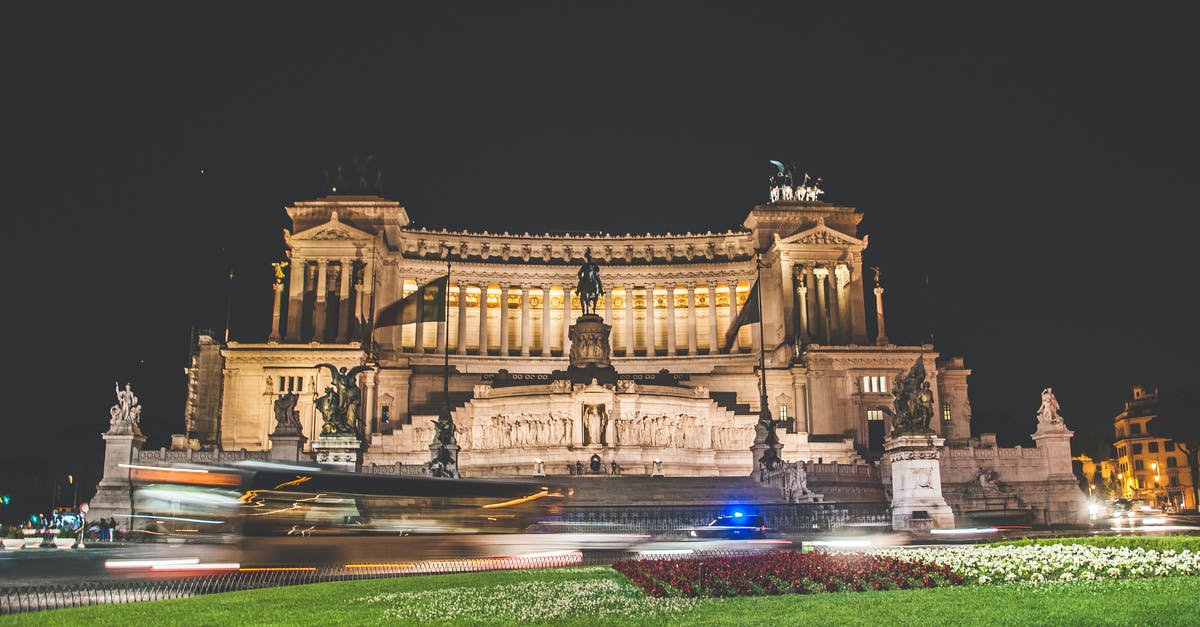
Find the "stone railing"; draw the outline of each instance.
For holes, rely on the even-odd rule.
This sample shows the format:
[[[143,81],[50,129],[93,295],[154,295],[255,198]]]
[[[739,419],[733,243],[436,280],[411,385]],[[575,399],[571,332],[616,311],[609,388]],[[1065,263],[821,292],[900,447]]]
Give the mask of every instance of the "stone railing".
[[[138,450],[136,462],[147,465],[164,464],[175,462],[200,463],[217,463],[248,460],[269,460],[269,451],[248,451],[244,449],[237,451],[203,450],[199,451],[187,450],[171,450],[164,447],[157,450]],[[301,461],[314,461],[312,454],[303,454],[305,458]]]
[[[877,466],[862,464],[840,464],[836,462],[826,463],[817,463],[809,462],[806,466],[806,470],[809,475],[832,475],[846,477],[856,477],[870,479],[880,479],[879,469]]]
[[[966,458],[983,459],[1006,458],[1038,458],[1042,456],[1041,450],[1035,447],[1024,447],[1018,446],[1009,448],[1003,447],[990,447],[976,448],[972,447],[960,448],[943,447],[941,454],[948,458]]]
[[[366,474],[406,476],[426,476],[426,471],[423,464],[404,464],[397,462],[393,464],[385,464],[377,465],[373,463],[364,464],[361,471]]]

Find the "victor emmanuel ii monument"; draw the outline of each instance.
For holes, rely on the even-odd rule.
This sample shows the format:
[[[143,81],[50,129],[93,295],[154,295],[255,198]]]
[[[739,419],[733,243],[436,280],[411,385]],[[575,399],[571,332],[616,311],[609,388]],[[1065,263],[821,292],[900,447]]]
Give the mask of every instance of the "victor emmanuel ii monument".
[[[783,502],[815,500],[890,504],[898,527],[912,518],[948,523],[950,515],[992,514],[1061,523],[1078,517],[1082,496],[1071,486],[1069,432],[1060,422],[1037,420],[1036,447],[1002,448],[991,435],[972,436],[964,359],[940,355],[932,345],[894,345],[885,334],[883,286],[877,268],[872,283],[863,273],[868,236],[859,232],[861,212],[821,200],[820,179],[793,184],[792,173],[777,162],[765,203],[752,206],[737,229],[714,232],[701,225],[677,233],[577,235],[453,231],[412,225],[406,208],[374,193],[338,193],[286,207],[293,228],[283,231],[289,258],[275,265],[273,309],[262,341],[219,343],[208,335],[197,338],[189,381],[185,437],[204,451],[270,452],[281,398],[296,397],[280,457],[317,459],[364,472],[437,472],[449,476],[607,476],[615,478],[751,478]],[[141,451],[141,463],[163,463],[182,452]],[[340,437],[337,451],[324,444]]]

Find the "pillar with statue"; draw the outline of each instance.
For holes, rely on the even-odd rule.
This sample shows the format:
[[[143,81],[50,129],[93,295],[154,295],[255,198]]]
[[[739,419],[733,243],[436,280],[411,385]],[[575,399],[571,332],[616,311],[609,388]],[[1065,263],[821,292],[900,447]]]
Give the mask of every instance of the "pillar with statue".
[[[933,395],[930,384],[926,379],[924,355],[920,355],[903,380],[896,382],[893,391],[894,399],[893,408],[882,408],[891,419],[892,429],[884,444],[885,453],[890,463],[892,483],[892,525],[894,530],[926,530],[932,528],[949,528],[954,526],[954,514],[943,496],[939,458],[939,451],[944,442],[929,425],[934,416]]]
[[[311,443],[318,463],[332,469],[354,472],[361,469],[364,444],[361,416],[362,398],[361,391],[355,380],[360,372],[371,370],[371,366],[361,365],[348,369],[344,366],[340,368],[328,363],[316,364],[317,368],[327,367],[331,374],[331,383],[315,402],[316,408],[323,418],[323,425],[319,434]]]

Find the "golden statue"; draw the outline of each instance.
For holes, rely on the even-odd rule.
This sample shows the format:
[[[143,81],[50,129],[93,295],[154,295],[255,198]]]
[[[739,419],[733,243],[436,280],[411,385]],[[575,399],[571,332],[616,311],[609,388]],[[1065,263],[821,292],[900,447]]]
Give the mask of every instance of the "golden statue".
[[[284,269],[289,265],[286,261],[284,262],[275,262],[271,264],[274,269],[274,273],[275,279],[277,283],[281,283],[284,278]]]

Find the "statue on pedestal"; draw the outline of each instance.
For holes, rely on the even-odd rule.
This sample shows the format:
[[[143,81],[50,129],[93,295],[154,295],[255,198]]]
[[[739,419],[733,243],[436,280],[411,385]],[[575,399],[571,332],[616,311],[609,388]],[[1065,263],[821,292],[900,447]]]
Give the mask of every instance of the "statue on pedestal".
[[[599,274],[599,267],[593,260],[589,248],[585,253],[585,260],[578,272],[578,281],[576,291],[580,296],[582,315],[598,315],[596,312],[598,299],[604,292]]]
[[[913,366],[903,380],[896,381],[893,389],[894,401],[893,405],[894,409],[886,407],[879,408],[891,418],[893,428],[892,437],[907,434],[925,435],[934,433],[929,424],[934,416],[933,395],[929,382],[925,379],[926,373],[923,363],[923,356],[919,356]]]

